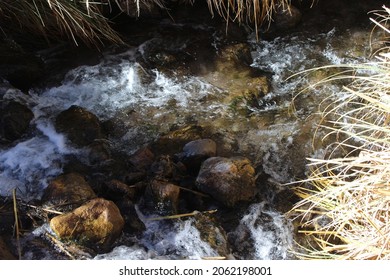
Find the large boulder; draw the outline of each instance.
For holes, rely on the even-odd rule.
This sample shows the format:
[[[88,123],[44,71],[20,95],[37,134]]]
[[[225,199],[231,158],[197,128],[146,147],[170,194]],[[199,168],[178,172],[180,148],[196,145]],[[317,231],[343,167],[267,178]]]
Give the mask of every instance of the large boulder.
[[[0,143],[4,143],[11,142],[20,138],[27,130],[34,116],[31,110],[24,105],[18,102],[12,101],[10,102],[0,102]]]
[[[216,200],[229,207],[235,206],[238,202],[245,201],[249,201],[255,196],[255,170],[248,159],[243,157],[234,157],[230,158],[218,157],[211,157],[205,161],[202,165],[195,183],[201,191],[210,195]]]
[[[121,235],[124,224],[124,220],[117,206],[111,201],[105,200],[101,198],[97,198],[90,201],[69,213],[54,217],[50,222],[50,227],[60,239],[69,240],[86,244],[87,245],[97,246],[99,248],[106,249]]]
[[[86,146],[94,142],[94,140],[104,138],[99,119],[94,114],[79,106],[73,105],[68,109],[60,113],[57,117],[55,122],[57,131],[61,132],[66,134],[69,140],[73,143],[78,146]]]
[[[61,175],[51,181],[46,189],[42,198],[44,205],[51,206],[58,210],[65,211],[73,209],[81,205],[86,201],[91,199],[96,198],[96,194],[90,186],[80,174],[76,173],[70,173]]]

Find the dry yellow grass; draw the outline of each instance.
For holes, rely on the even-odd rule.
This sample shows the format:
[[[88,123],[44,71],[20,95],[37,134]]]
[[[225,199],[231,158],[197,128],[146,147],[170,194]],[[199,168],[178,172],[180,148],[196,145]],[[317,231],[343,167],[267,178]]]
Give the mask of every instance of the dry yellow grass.
[[[353,75],[332,77],[337,79],[344,78],[353,79],[352,83],[345,87],[343,98],[335,101],[324,110],[324,119],[328,123],[321,128],[328,131],[327,137],[333,135],[339,141],[333,145],[329,156],[324,159],[310,159],[310,176],[296,188],[296,193],[301,199],[290,212],[300,221],[300,232],[308,237],[307,245],[301,246],[295,252],[298,257],[306,259],[390,259],[390,101],[390,53],[388,48],[384,48],[377,53],[376,62],[352,66]],[[390,9],[384,7],[384,12],[376,12],[377,18],[372,20],[388,34],[387,21],[390,17]],[[346,156],[337,156],[341,154]]]
[[[103,12],[103,10],[112,11],[112,6],[117,5],[119,9],[128,14],[135,14],[140,16],[142,9],[147,10],[154,6],[164,9],[164,0],[158,0],[70,0],[2,0],[0,3],[0,16],[7,25],[19,26],[23,31],[27,30],[35,34],[43,35],[49,41],[67,37],[77,45],[82,42],[87,45],[99,47],[105,42],[121,44],[123,42],[117,32],[113,29],[110,21]],[[228,21],[249,22],[254,23],[256,28],[265,21],[270,21],[276,8],[281,7],[288,10],[290,0],[207,0],[211,14],[217,13],[223,17]],[[193,3],[195,0],[185,0],[183,1]]]

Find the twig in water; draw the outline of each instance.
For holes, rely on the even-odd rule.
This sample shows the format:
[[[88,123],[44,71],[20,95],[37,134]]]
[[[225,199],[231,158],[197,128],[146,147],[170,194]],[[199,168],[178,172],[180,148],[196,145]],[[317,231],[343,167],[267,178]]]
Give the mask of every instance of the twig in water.
[[[20,261],[21,259],[21,249],[19,236],[20,232],[19,227],[18,213],[17,208],[16,193],[16,189],[13,189],[13,204],[14,216],[15,222],[16,234],[16,238],[18,250],[18,255]]]
[[[213,209],[215,210],[204,211],[202,212],[196,211],[189,213],[175,215],[159,217],[152,218],[146,219],[149,221],[153,221],[169,219],[178,219],[178,218],[194,216],[200,213],[203,214],[212,214],[218,211],[216,210],[218,209]]]

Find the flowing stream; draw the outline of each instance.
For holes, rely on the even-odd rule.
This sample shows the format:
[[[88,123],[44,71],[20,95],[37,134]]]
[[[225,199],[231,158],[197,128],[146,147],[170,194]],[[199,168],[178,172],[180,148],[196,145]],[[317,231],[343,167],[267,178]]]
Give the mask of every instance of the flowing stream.
[[[27,136],[12,144],[0,149],[0,196],[10,196],[12,189],[16,189],[18,197],[26,201],[40,198],[49,181],[64,172],[64,166],[72,156],[86,162],[84,150],[71,145],[63,134],[57,132],[54,124],[55,116],[72,105],[78,105],[92,112],[103,122],[112,121],[120,123],[123,132],[109,137],[110,145],[117,151],[130,155],[143,146],[156,140],[159,136],[169,132],[172,128],[195,124],[208,127],[210,131],[219,137],[223,153],[247,156],[252,160],[260,177],[265,179],[257,186],[264,191],[260,201],[254,203],[241,213],[235,229],[229,232],[227,238],[234,249],[231,258],[248,259],[290,259],[289,250],[293,245],[294,235],[293,225],[283,214],[283,185],[305,175],[305,157],[318,156],[322,153],[321,147],[312,148],[312,137],[319,119],[317,112],[319,104],[328,96],[337,96],[339,89],[338,85],[328,85],[302,93],[292,103],[293,97],[310,84],[315,84],[330,72],[320,71],[310,75],[303,74],[289,78],[293,74],[311,68],[325,65],[363,62],[370,52],[368,44],[370,29],[341,29],[337,26],[320,33],[300,31],[266,40],[257,41],[253,33],[247,38],[253,61],[250,67],[268,76],[270,91],[253,102],[238,104],[243,99],[227,99],[226,88],[221,87],[219,82],[213,82],[207,70],[194,75],[178,71],[168,71],[163,67],[155,67],[142,63],[160,38],[152,38],[137,46],[129,47],[125,50],[106,50],[97,65],[82,65],[69,71],[58,85],[33,89],[26,95],[4,83],[1,86],[4,100],[15,100],[27,105],[34,112],[33,129]],[[106,259],[198,259],[204,257],[217,257],[219,253],[202,239],[193,217],[168,223],[164,221],[151,221],[139,210],[137,214],[146,227],[142,236],[123,235],[111,252],[85,258]],[[24,242],[43,236],[46,231],[51,231],[45,223],[27,236]],[[39,254],[26,248],[23,258],[57,258],[54,253]],[[188,42],[178,40],[171,48],[186,49]],[[196,29],[213,34],[208,26],[198,25]],[[211,225],[210,230],[219,231],[218,227]],[[217,43],[213,51],[218,54],[219,48]],[[217,35],[213,35],[216,43],[220,39]]]

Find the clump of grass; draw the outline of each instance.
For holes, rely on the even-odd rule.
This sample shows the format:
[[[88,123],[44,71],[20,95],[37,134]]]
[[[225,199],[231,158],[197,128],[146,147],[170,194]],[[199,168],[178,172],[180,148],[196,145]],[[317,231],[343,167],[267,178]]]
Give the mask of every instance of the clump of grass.
[[[45,37],[48,42],[65,38],[71,39],[77,46],[81,43],[91,46],[99,47],[106,42],[118,44],[122,44],[123,41],[119,34],[114,30],[110,20],[107,16],[112,10],[112,5],[116,5],[124,12],[130,13],[130,9],[134,9],[139,16],[141,8],[149,9],[153,3],[161,7],[163,6],[162,0],[93,0],[20,0],[16,1],[12,0],[2,0],[0,3],[0,11],[1,23],[9,28],[9,26],[18,27],[24,31],[28,31],[34,34],[41,35]],[[4,33],[5,28],[1,28]]]
[[[82,42],[88,45],[99,46],[105,41],[109,41],[115,43],[122,43],[121,37],[111,28],[109,21],[102,13],[103,5],[102,1],[77,0],[73,1],[67,0],[20,0],[16,1],[10,0],[4,0],[0,2],[0,14],[4,21],[7,25],[18,26],[24,31],[28,31],[32,33],[44,36],[48,42],[66,37],[70,39],[77,45]]]
[[[272,18],[274,13],[277,9],[288,10],[291,0],[207,0],[208,5],[210,10],[213,15],[215,10],[219,15],[223,17],[227,22],[232,21],[236,21],[240,23],[247,22],[254,23],[257,32],[257,28],[265,22],[271,23]]]
[[[139,16],[144,11],[151,10],[153,6],[164,8],[164,0],[49,0],[2,0],[0,3],[0,14],[1,24],[5,26],[18,26],[25,31],[27,30],[32,33],[42,35],[49,41],[67,37],[77,45],[81,42],[91,46],[100,46],[107,42],[121,44],[124,43],[118,33],[113,28],[108,16],[113,9],[113,5],[117,6],[122,12],[133,15]],[[289,10],[289,6],[290,0],[207,0],[212,16],[216,12],[228,21],[249,22],[254,23],[256,28],[266,21],[270,22],[273,14],[277,9]],[[183,1],[192,3],[196,0],[185,0]],[[0,30],[4,32],[5,30],[0,25]]]
[[[356,65],[352,67],[354,75],[335,77],[337,79],[343,78],[354,79],[348,86],[343,87],[344,91],[343,97],[335,101],[323,111],[325,123],[322,128],[329,132],[326,137],[334,136],[337,141],[330,149],[330,154],[324,159],[310,159],[310,176],[296,188],[296,193],[302,199],[294,207],[291,212],[300,217],[300,232],[307,235],[308,243],[295,252],[298,257],[308,259],[390,259],[390,101],[390,50],[385,48],[379,52],[375,63]],[[384,12],[378,14],[378,20],[373,20],[376,24],[390,34],[385,22],[390,18],[390,9],[384,7]]]

